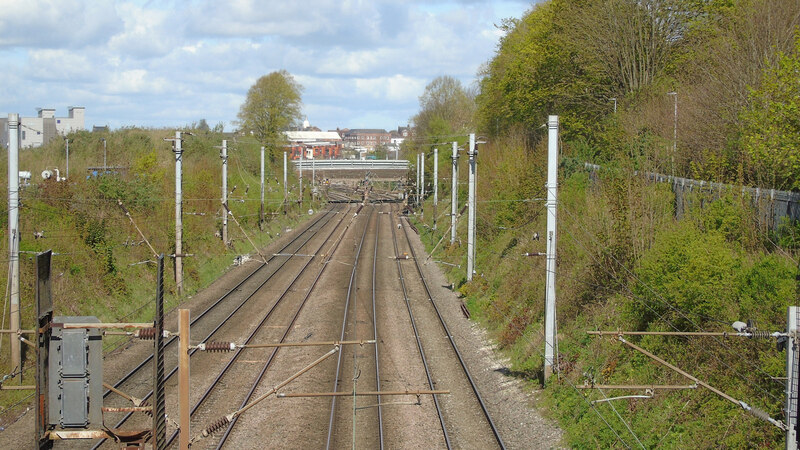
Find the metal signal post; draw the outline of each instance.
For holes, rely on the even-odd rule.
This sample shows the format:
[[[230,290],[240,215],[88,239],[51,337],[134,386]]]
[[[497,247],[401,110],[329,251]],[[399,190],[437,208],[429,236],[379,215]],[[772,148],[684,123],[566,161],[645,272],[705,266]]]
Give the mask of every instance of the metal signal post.
[[[259,223],[260,227],[264,225],[265,219],[265,157],[265,148],[263,145],[260,149],[260,184],[261,182],[260,191],[260,202],[259,219]]]
[[[164,139],[168,141],[173,141],[173,150],[175,157],[175,278],[177,295],[181,296],[183,292],[182,255],[182,151],[182,132],[176,130],[174,139]]]
[[[437,230],[438,189],[438,148],[434,148],[433,175],[433,230]]]
[[[458,182],[458,153],[457,142],[453,141],[452,144],[452,163],[451,186],[451,229],[450,244],[453,245],[456,239],[457,223]]]
[[[548,121],[548,173],[546,189],[547,193],[547,248],[546,281],[545,330],[545,346],[544,377],[545,381],[553,372],[553,367],[556,361],[556,348],[557,344],[556,337],[557,332],[556,325],[556,273],[557,185],[558,151],[558,145],[559,123],[558,116],[550,115]]]
[[[222,168],[222,196],[221,200],[223,204],[227,204],[227,197],[228,193],[227,182],[228,154],[227,156],[227,140],[223,140],[221,148]],[[228,214],[226,209],[223,214],[222,223],[222,240],[224,245],[228,245]]]
[[[472,281],[475,270],[475,243],[476,187],[476,160],[477,156],[475,140],[475,133],[469,134],[469,178],[468,201],[468,233],[467,256],[467,280]]]
[[[8,132],[9,136],[8,169],[9,194],[8,201],[8,223],[10,288],[9,286],[10,300],[10,328],[13,333],[20,329],[20,302],[19,247],[20,240],[19,225],[19,174],[18,165],[19,143],[19,127],[20,123],[18,114],[13,113],[8,115]],[[21,342],[17,334],[10,334],[11,354],[11,374],[20,371],[19,381],[22,379],[21,372],[22,367],[21,350]]]
[[[798,412],[800,408],[800,360],[797,345],[798,340],[796,336],[800,322],[800,307],[793,306],[788,308],[787,319],[787,331],[789,335],[786,344],[786,387],[785,391],[786,397],[785,415],[787,428],[786,433],[786,450],[798,450],[799,429]]]

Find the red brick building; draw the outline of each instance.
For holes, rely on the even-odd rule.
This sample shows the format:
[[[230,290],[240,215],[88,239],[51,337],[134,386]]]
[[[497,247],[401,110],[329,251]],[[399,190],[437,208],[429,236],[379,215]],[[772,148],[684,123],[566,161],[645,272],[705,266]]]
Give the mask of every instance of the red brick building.
[[[375,148],[381,145],[389,145],[391,137],[390,133],[382,129],[351,129],[344,131],[342,136],[345,146],[350,147],[364,147],[373,152]]]
[[[302,159],[340,159],[342,147],[341,144],[324,143],[309,143],[307,144],[301,143],[286,145],[285,149],[289,154],[290,159],[295,160],[299,160],[302,152],[306,151]]]
[[[290,153],[291,160],[299,159],[302,152],[304,152],[303,159],[336,159],[341,158],[342,140],[338,133],[334,132],[308,131],[287,131],[285,134],[290,143],[286,148]]]

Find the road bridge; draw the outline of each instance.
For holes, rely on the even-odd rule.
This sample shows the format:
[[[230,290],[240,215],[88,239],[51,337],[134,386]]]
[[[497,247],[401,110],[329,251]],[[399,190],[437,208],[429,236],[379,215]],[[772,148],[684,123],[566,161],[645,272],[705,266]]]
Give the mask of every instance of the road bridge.
[[[409,168],[409,160],[296,160],[292,162],[296,171],[302,171],[310,176],[313,171],[318,179],[364,179],[368,174],[372,180],[381,181],[395,181],[407,176]]]

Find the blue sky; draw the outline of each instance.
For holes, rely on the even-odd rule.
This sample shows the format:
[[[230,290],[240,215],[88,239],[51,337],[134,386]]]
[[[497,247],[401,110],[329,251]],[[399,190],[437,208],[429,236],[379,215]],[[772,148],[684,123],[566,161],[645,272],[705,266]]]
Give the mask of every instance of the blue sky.
[[[227,130],[235,128],[236,115],[249,87],[262,75],[285,68],[304,86],[304,113],[312,124],[324,130],[338,127],[391,129],[405,124],[417,110],[419,96],[427,83],[440,74],[458,77],[466,86],[474,83],[479,67],[493,56],[500,34],[494,25],[509,17],[519,17],[532,6],[531,1],[488,1],[306,0],[301,2],[240,0],[222,1],[208,0],[176,1],[0,0],[0,59],[5,63],[0,73],[0,115],[14,112],[33,117],[38,107],[52,107],[59,116],[66,115],[67,106],[86,106],[86,125],[163,127],[181,127],[204,118],[212,125],[222,122]]]

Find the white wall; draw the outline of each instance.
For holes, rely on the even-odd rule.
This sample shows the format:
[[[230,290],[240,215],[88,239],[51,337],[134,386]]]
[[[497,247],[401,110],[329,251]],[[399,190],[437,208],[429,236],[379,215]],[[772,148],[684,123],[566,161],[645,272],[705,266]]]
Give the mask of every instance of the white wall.
[[[83,130],[85,128],[84,124],[85,108],[81,107],[70,107],[68,117],[56,118],[56,130],[61,135],[65,135],[73,131]]]
[[[39,117],[35,117],[31,118],[27,117],[20,117],[20,148],[38,147],[43,145],[44,139],[44,134],[43,132],[44,128],[43,119]]]

